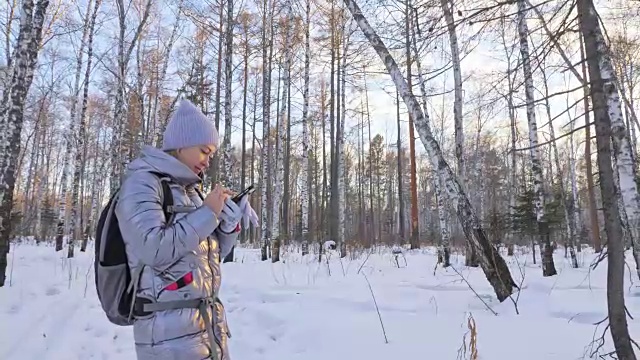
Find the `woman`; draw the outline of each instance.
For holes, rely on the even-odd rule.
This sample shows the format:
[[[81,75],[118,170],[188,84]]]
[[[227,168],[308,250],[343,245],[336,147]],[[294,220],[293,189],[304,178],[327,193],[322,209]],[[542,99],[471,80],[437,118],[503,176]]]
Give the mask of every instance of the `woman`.
[[[139,281],[135,287],[134,330],[137,358],[141,360],[155,360],[176,359],[192,360],[207,359],[230,360],[227,344],[229,333],[223,307],[217,296],[221,282],[220,259],[225,257],[236,243],[242,218],[249,219],[256,225],[257,217],[249,204],[246,196],[237,204],[231,200],[229,191],[218,185],[202,199],[196,188],[200,181],[200,175],[209,165],[209,160],[218,147],[218,134],[212,122],[196,107],[188,101],[182,101],[170,120],[164,134],[162,149],[147,146],[142,151],[141,157],[130,163],[121,188],[116,213],[126,248],[129,265],[135,278],[139,273]],[[162,206],[163,188],[158,172],[167,178],[173,197],[170,219],[166,219]]]

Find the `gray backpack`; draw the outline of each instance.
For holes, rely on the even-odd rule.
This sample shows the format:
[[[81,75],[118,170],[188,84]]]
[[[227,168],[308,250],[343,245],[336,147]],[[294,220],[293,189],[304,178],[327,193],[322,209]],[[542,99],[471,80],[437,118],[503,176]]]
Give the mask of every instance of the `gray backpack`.
[[[128,263],[124,241],[119,226],[115,211],[119,193],[119,189],[112,196],[100,215],[95,236],[95,258],[94,265],[96,290],[103,310],[111,323],[122,326],[128,326],[133,325],[132,312],[137,288],[137,284],[141,270],[132,273]],[[166,220],[170,219],[173,197],[169,185],[170,179],[164,174],[151,172],[160,178],[163,191],[163,209]]]

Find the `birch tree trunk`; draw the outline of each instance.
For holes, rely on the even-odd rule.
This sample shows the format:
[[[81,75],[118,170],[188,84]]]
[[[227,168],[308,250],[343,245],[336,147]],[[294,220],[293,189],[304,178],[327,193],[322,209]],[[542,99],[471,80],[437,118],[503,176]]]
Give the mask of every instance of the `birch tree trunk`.
[[[273,212],[274,220],[272,226],[272,236],[274,241],[274,245],[272,251],[272,262],[279,262],[279,251],[281,243],[280,225],[284,179],[284,165],[285,157],[284,157],[287,138],[287,127],[289,122],[288,115],[288,96],[290,85],[291,52],[289,47],[292,42],[291,38],[292,34],[291,26],[293,25],[293,17],[291,1],[287,0],[284,4],[284,10],[287,15],[287,19],[285,31],[284,54],[283,90],[282,93],[282,105],[280,109],[280,114],[277,131],[278,140],[276,148],[277,159],[276,164],[276,176],[275,191],[273,203]]]
[[[267,25],[268,11],[270,8],[270,4],[269,0],[263,0],[262,54],[264,74],[262,80],[262,107],[263,129],[261,159],[262,176],[261,183],[261,243],[261,260],[264,261],[268,259],[268,250],[271,244],[271,225],[269,222],[269,208],[270,186],[271,182],[270,177],[271,170],[270,151],[270,102],[271,72],[268,55],[268,45],[267,41],[271,42],[271,34]]]
[[[336,140],[337,147],[336,151],[338,184],[338,227],[337,232],[338,236],[337,240],[341,258],[346,257],[347,253],[345,239],[345,204],[346,198],[345,175],[345,155],[344,151],[345,143],[344,139],[346,114],[346,76],[347,54],[349,47],[349,40],[345,30],[345,22],[344,9],[341,9],[340,16],[341,23],[343,24],[341,34],[342,42],[344,46],[341,60],[342,64],[339,70],[340,92],[340,99],[341,109],[339,127]]]
[[[541,71],[543,75],[543,80],[545,91],[545,106],[548,118],[548,123],[550,138],[554,161],[559,177],[559,186],[562,206],[564,211],[565,222],[567,227],[567,233],[568,241],[565,245],[569,251],[573,268],[578,268],[578,264],[574,247],[576,232],[576,225],[572,210],[573,204],[567,201],[565,182],[563,174],[556,142],[555,130],[553,123],[553,118],[551,114],[551,107],[549,103],[549,97],[550,97],[545,70],[541,66]]]
[[[233,31],[234,27],[233,0],[227,0],[227,25],[225,33],[225,55],[224,59],[225,67],[225,96],[224,103],[225,125],[225,130],[223,144],[223,168],[221,172],[221,178],[223,186],[233,188],[232,179],[232,147],[231,143],[232,121],[232,88],[233,74],[232,70],[233,62]]]
[[[450,266],[450,242],[449,221],[446,208],[446,193],[443,189],[442,179],[436,174],[433,183],[436,194],[436,203],[440,227],[441,240],[438,258],[438,261],[442,260],[443,267],[447,267]],[[418,73],[419,86],[422,96],[422,107],[424,110],[425,119],[427,123],[430,123],[429,115],[427,111],[427,104],[428,94],[426,88],[426,81],[423,76],[421,64],[416,40],[415,27],[411,27],[412,37],[412,46],[414,54],[414,60]],[[435,168],[437,165],[432,163],[431,165]],[[437,199],[443,199],[440,201]]]
[[[344,0],[356,22],[380,57],[394,82],[412,116],[414,117],[416,129],[433,164],[437,164],[436,169],[437,174],[442,177],[449,199],[454,203],[459,218],[468,240],[472,241],[479,256],[479,261],[487,279],[493,288],[500,302],[508,298],[517,287],[504,260],[490,242],[466,195],[457,178],[447,163],[437,142],[434,138],[429,124],[418,102],[411,92],[396,63],[385,45],[363,15],[361,10],[353,0]]]
[[[587,82],[587,62],[584,48],[583,33],[578,34],[581,40],[580,49],[581,64],[582,76],[578,72],[572,62],[567,56],[554,35],[549,29],[542,14],[538,8],[534,6],[527,0],[527,4],[533,9],[546,33],[552,41],[556,49],[570,70],[578,80],[582,83],[584,96],[583,101],[585,124],[585,145],[584,156],[586,167],[586,172],[589,219],[590,227],[589,232],[594,249],[598,253],[602,251],[599,225],[599,221],[597,213],[597,206],[595,198],[591,153],[591,128],[589,104],[589,85]]]
[[[409,113],[409,147],[410,169],[411,210],[411,222],[410,249],[420,249],[419,228],[418,194],[417,193],[417,171],[415,145],[415,131],[414,118]],[[406,15],[406,37],[407,69],[407,77],[408,85],[411,91],[411,67],[412,61],[410,60],[411,46],[409,41],[411,37],[414,47],[415,45],[415,34],[413,33],[414,27],[411,18],[411,10],[414,9],[411,5],[411,1],[407,0]],[[415,61],[418,65],[418,56],[416,56]],[[420,71],[419,66],[417,71]]]
[[[166,121],[160,117],[161,107],[159,106],[159,101],[162,97],[164,93],[164,85],[166,76],[168,69],[171,51],[178,37],[178,30],[181,18],[183,14],[184,0],[179,0],[177,7],[177,13],[175,22],[170,36],[164,51],[163,58],[164,59],[160,73],[157,77],[156,84],[156,95],[153,101],[152,113],[154,119],[153,121],[155,129],[155,134],[153,142],[159,147],[161,146],[163,134],[166,127]]]
[[[457,175],[462,186],[465,186],[467,180],[465,174],[465,167],[463,155],[464,137],[464,131],[462,113],[462,80],[460,64],[460,58],[456,28],[452,11],[452,2],[449,0],[440,0],[441,7],[447,27],[449,38],[454,84],[454,106],[453,110],[454,120],[455,154],[457,164]],[[476,257],[473,247],[467,243],[465,261],[465,265],[477,267],[478,263]]]
[[[70,226],[73,230],[75,227],[75,221],[79,214],[82,203],[78,197],[78,190],[77,186],[84,171],[87,157],[86,155],[87,145],[84,139],[86,135],[86,120],[88,104],[90,78],[92,67],[93,47],[93,43],[95,24],[99,8],[103,0],[96,0],[89,24],[87,24],[88,29],[87,50],[87,61],[84,78],[82,104],[78,135],[78,151],[76,154],[76,167],[74,173],[72,196],[72,212]],[[88,236],[84,236],[81,246],[81,252],[85,251],[87,246]],[[90,230],[93,216],[90,214],[87,226]],[[83,151],[81,155],[79,151],[81,147]],[[69,252],[73,252],[70,247]]]
[[[310,194],[312,190],[311,183],[312,179],[310,173],[312,164],[309,154],[309,121],[308,117],[309,107],[310,54],[310,0],[305,0],[305,41],[303,98],[302,121],[302,154],[301,158],[302,166],[301,174],[302,180],[300,197],[301,207],[302,236],[303,246],[308,249],[308,245],[309,241],[308,237],[309,225]]]
[[[571,197],[573,222],[575,225],[575,240],[574,244],[577,248],[577,252],[581,252],[582,240],[582,226],[581,215],[578,197],[578,192],[576,176],[576,164],[574,142],[574,131],[575,123],[571,118],[569,129],[570,134],[569,139],[569,177],[571,189]]]
[[[87,4],[84,21],[83,33],[77,59],[74,85],[71,98],[69,136],[67,137],[61,196],[61,203],[58,226],[58,236],[61,238],[56,240],[56,248],[59,242],[62,243],[62,237],[63,233],[67,237],[68,247],[67,257],[71,259],[74,255],[75,234],[77,236],[76,227],[76,218],[79,212],[77,208],[78,202],[81,166],[85,136],[85,124],[84,119],[80,119],[80,124],[78,124],[78,133],[75,132],[76,119],[78,98],[80,89],[80,83],[84,53],[88,35],[92,1],[90,0]],[[66,219],[66,204],[67,178],[70,174],[71,170],[71,163],[70,159],[75,152],[73,164],[73,172],[71,198],[71,215],[69,218],[69,224],[65,227]]]
[[[549,227],[545,217],[545,201],[544,180],[539,147],[535,111],[534,87],[530,61],[529,56],[529,47],[528,40],[529,32],[526,20],[526,5],[524,0],[518,0],[518,31],[520,42],[520,51],[524,78],[525,94],[527,106],[527,116],[529,128],[529,139],[531,163],[531,168],[534,179],[535,207],[540,241],[543,276],[552,276],[557,274],[553,258],[553,251],[550,240]]]
[[[619,126],[622,121],[622,113],[608,51],[599,24],[597,16],[592,0],[578,0],[577,7],[580,30],[583,36],[590,80],[590,94],[592,99],[598,152],[598,162],[600,174],[600,184],[608,245],[607,292],[608,316],[612,338],[618,359],[636,360],[627,324],[624,294],[624,251],[622,227],[619,220],[620,212],[616,199],[616,191],[613,180],[614,176],[611,160],[611,137],[618,146],[613,148],[619,152],[628,151],[624,148],[626,131]],[[638,194],[633,192],[632,185],[625,182],[623,196],[632,200]],[[618,156],[618,167],[626,167],[629,171],[631,166]],[[620,171],[620,176],[627,176],[631,174]],[[630,203],[630,210],[634,210]]]
[[[127,42],[125,38],[127,30],[126,21],[126,14],[129,6],[125,7],[123,0],[116,0],[119,23],[119,37],[118,42],[116,88],[114,114],[113,118],[115,126],[111,149],[112,173],[114,177],[110,179],[111,193],[115,192],[118,187],[127,165],[132,154],[130,149],[132,133],[126,122],[127,115],[126,100],[127,86],[126,81],[126,77],[128,66],[133,50],[148,19],[152,2],[152,0],[147,0],[139,23],[134,33],[133,37],[128,43],[128,47],[126,46]]]
[[[33,80],[34,70],[37,63],[42,36],[42,28],[49,2],[48,0],[39,0],[35,6],[33,0],[23,0],[18,37],[16,43],[16,51],[13,61],[11,84],[8,90],[9,96],[8,106],[0,111],[0,287],[4,286],[6,278],[7,256],[9,252],[12,228],[11,217],[16,176],[16,167],[21,148],[20,140],[23,126],[25,101]]]
[[[440,176],[437,173],[433,182],[435,189],[436,199],[441,236],[440,245],[438,251],[438,262],[441,263],[444,268],[450,266],[450,253],[449,249],[450,243],[450,237],[448,217],[445,202],[445,195],[443,192],[443,182]]]
[[[633,255],[636,262],[636,269],[640,277],[640,198],[635,180],[635,166],[633,152],[628,132],[625,126],[620,96],[618,90],[618,83],[610,57],[610,52],[597,22],[597,16],[593,3],[589,0],[582,0],[579,4],[584,23],[582,31],[585,41],[586,56],[589,67],[589,73],[591,80],[591,95],[594,107],[594,113],[595,121],[601,121],[600,117],[606,116],[610,123],[610,134],[612,139],[613,155],[615,159],[614,182],[618,182],[619,194],[623,208],[619,209],[622,220],[627,220],[633,249]]]
[[[214,124],[216,129],[219,130],[220,126],[221,110],[220,112],[221,98],[222,64],[223,58],[225,54],[223,49],[224,43],[223,30],[224,16],[223,3],[221,0],[219,8],[219,21],[218,44],[217,48],[218,52],[217,57],[216,80],[215,95],[214,100],[215,104],[214,111]],[[211,190],[220,179],[220,151],[213,154],[211,165],[207,170],[207,178],[206,183],[210,184]]]

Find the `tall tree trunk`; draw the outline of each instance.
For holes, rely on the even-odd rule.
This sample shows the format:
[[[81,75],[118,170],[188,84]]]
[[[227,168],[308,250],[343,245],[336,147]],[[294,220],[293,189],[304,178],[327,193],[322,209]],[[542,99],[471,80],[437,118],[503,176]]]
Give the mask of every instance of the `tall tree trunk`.
[[[225,55],[223,50],[224,42],[223,32],[224,15],[223,2],[221,2],[219,9],[220,13],[219,20],[220,28],[217,47],[218,53],[216,73],[215,103],[214,120],[215,127],[219,130],[220,126],[220,117],[221,113],[220,111],[221,97],[222,75],[222,62]],[[214,154],[211,165],[208,170],[208,181],[211,188],[213,188],[220,179],[220,153],[219,151]]]
[[[592,81],[591,89],[592,99],[594,106],[594,114],[596,114],[596,100],[605,102],[600,105],[605,107],[597,112],[607,111],[606,115],[610,122],[614,165],[614,185],[618,186],[619,205],[620,215],[624,225],[628,221],[628,230],[633,248],[633,255],[636,262],[636,270],[640,278],[640,196],[635,179],[636,171],[633,150],[628,132],[625,126],[620,95],[618,91],[618,81],[609,55],[610,51],[606,44],[598,23],[592,28],[591,17],[598,18],[593,4],[589,1],[581,5],[583,21],[586,53],[590,76]],[[602,87],[602,93],[598,92],[604,99],[597,98],[593,96],[595,86],[594,70],[599,70],[598,75],[601,82],[597,85]],[[598,63],[598,68],[592,70],[592,65],[590,57],[595,56]],[[595,46],[597,53],[590,55],[588,46]],[[589,40],[596,43],[590,45]],[[594,115],[597,121],[598,115]]]
[[[86,132],[86,121],[88,104],[90,77],[92,68],[93,48],[93,40],[96,20],[99,8],[103,0],[96,0],[89,25],[87,44],[87,62],[84,79],[82,103],[78,136],[78,153],[76,153],[76,164],[80,163],[80,168],[76,165],[73,182],[74,186],[72,193],[74,194],[72,208],[72,225],[78,214],[78,206],[83,206],[83,201],[78,202],[77,190],[76,185],[79,179],[84,173],[86,167],[87,155],[87,145],[84,140]],[[86,250],[89,235],[85,235],[81,244],[81,253]],[[89,216],[87,226],[90,230],[93,216]],[[79,160],[79,151],[81,145],[83,149],[82,157]],[[93,202],[93,191],[92,193],[92,204]]]
[[[223,143],[223,160],[222,181],[224,186],[233,188],[232,149],[231,141],[232,123],[233,119],[232,114],[232,103],[233,61],[233,32],[235,19],[233,13],[233,0],[227,0],[227,27],[225,33],[225,100],[224,104],[225,122],[225,131]],[[234,246],[231,251],[223,260],[223,262],[233,262],[234,258]]]
[[[247,117],[247,99],[249,88],[248,89],[249,67],[250,44],[249,42],[248,17],[245,17],[243,22],[244,34],[244,48],[243,61],[244,65],[243,74],[243,91],[242,114],[241,159],[240,189],[245,189],[246,185],[247,147],[246,149]],[[240,237],[240,242],[246,242],[247,231],[243,231]],[[253,184],[253,180],[251,180],[250,184]],[[253,164],[253,156],[251,160]],[[231,252],[234,252],[233,247]]]
[[[545,201],[544,180],[539,147],[535,111],[534,87],[531,66],[529,56],[529,45],[528,40],[529,32],[526,20],[526,5],[524,0],[518,0],[518,31],[520,42],[520,52],[521,56],[525,87],[525,94],[527,106],[527,116],[529,128],[529,139],[531,163],[531,168],[534,179],[535,207],[540,241],[543,276],[552,276],[557,274],[553,258],[553,249],[551,246],[549,226],[545,216]]]
[[[368,158],[368,173],[370,174],[369,183],[369,225],[365,227],[369,230],[369,235],[367,237],[371,243],[369,244],[371,245],[375,244],[378,239],[375,235],[374,226],[374,216],[373,203],[374,199],[373,192],[373,170],[372,157],[371,154]],[[366,69],[362,69],[364,74],[363,79],[365,102],[365,112],[367,116],[368,138],[369,149],[369,153],[371,153],[370,145],[372,140],[371,125],[371,119],[369,109],[368,89],[367,84],[366,73]]]
[[[156,93],[153,102],[152,113],[155,130],[155,134],[153,142],[156,146],[160,147],[162,143],[162,138],[166,125],[166,121],[160,117],[161,107],[158,102],[162,99],[164,92],[164,85],[168,69],[171,51],[179,35],[178,32],[180,21],[183,14],[184,0],[178,0],[176,19],[170,36],[163,55],[163,61],[161,69],[156,81]]]
[[[131,142],[132,136],[132,130],[126,122],[127,116],[127,101],[126,96],[127,92],[126,75],[129,62],[133,51],[145,25],[149,16],[152,0],[147,0],[146,4],[144,8],[141,20],[136,29],[133,38],[129,41],[126,40],[127,26],[126,16],[129,6],[125,6],[123,0],[116,0],[118,14],[119,28],[119,33],[117,59],[117,68],[116,91],[113,120],[114,122],[114,135],[111,146],[111,161],[112,177],[110,180],[111,194],[115,192],[119,185],[127,165],[132,154]]]
[[[73,163],[73,170],[71,203],[71,215],[69,219],[69,224],[64,231],[68,237],[68,250],[67,257],[70,258],[74,256],[74,245],[78,235],[76,221],[80,214],[78,206],[79,187],[81,179],[83,156],[86,128],[86,119],[81,116],[78,126],[78,130],[77,135],[74,131],[77,111],[77,105],[80,88],[80,81],[82,69],[83,55],[90,29],[91,9],[92,1],[90,0],[87,5],[84,22],[83,34],[77,60],[74,86],[71,100],[69,136],[67,140],[67,151],[64,156],[71,156],[72,152],[71,145],[75,146],[75,155]],[[64,219],[65,214],[61,212],[60,219],[64,225],[66,219]],[[63,194],[66,194],[66,187],[63,187]],[[62,200],[66,202],[66,196]],[[65,173],[67,172],[67,168],[65,168]]]
[[[301,176],[302,181],[300,198],[301,204],[302,240],[303,244],[303,255],[305,255],[305,248],[308,253],[308,247],[309,241],[308,237],[309,225],[309,209],[311,209],[310,196],[312,190],[311,161],[309,145],[309,121],[308,117],[309,101],[310,62],[310,0],[305,0],[305,44],[304,67],[304,78],[302,120],[302,156],[301,160],[302,164]]]
[[[340,34],[341,44],[344,44],[341,58],[339,58],[342,63],[338,70],[339,88],[339,105],[340,103],[339,125],[336,136],[336,153],[337,197],[337,236],[337,240],[340,257],[344,258],[347,254],[345,238],[345,203],[346,199],[345,176],[345,154],[344,150],[345,146],[345,142],[346,102],[346,75],[347,53],[349,45],[349,40],[345,31],[345,23],[344,8],[341,8],[340,15],[341,29]]]
[[[413,115],[409,111],[409,148],[410,170],[411,211],[411,224],[410,245],[410,249],[420,249],[419,228],[418,201],[417,188],[417,171],[415,145],[415,128]],[[410,38],[410,29],[413,30],[411,19],[411,13],[412,7],[410,1],[407,0],[405,28],[406,34],[406,55],[408,64],[407,65],[407,78],[409,90],[412,91],[411,63]],[[415,42],[415,33],[413,37]]]
[[[543,81],[545,92],[545,106],[547,114],[550,138],[554,161],[558,174],[559,187],[561,202],[564,212],[565,221],[567,228],[567,232],[568,242],[564,245],[569,251],[571,258],[571,263],[573,268],[578,268],[578,264],[574,247],[576,234],[576,225],[572,210],[573,206],[572,201],[568,201],[566,191],[565,182],[560,162],[560,158],[557,147],[553,118],[551,114],[551,107],[549,101],[550,96],[544,64],[540,67],[543,77]]]
[[[265,262],[268,258],[268,253],[271,243],[271,227],[269,221],[269,200],[271,188],[270,189],[271,182],[270,177],[271,169],[270,152],[271,148],[270,133],[270,102],[271,74],[270,61],[268,55],[269,44],[272,44],[270,28],[267,26],[268,12],[271,6],[269,0],[264,0],[263,5],[262,55],[264,74],[263,72],[262,95],[262,115],[263,129],[261,159],[262,176],[261,201],[261,260]]]
[[[21,149],[21,136],[24,118],[24,111],[25,101],[33,80],[34,70],[37,63],[42,36],[42,28],[49,2],[48,0],[41,0],[34,6],[33,0],[23,0],[20,18],[20,24],[12,70],[11,84],[8,92],[10,101],[7,107],[0,110],[0,287],[4,286],[6,278],[7,256],[9,252],[12,229],[11,214],[13,206],[13,194],[15,186],[17,163]]]
[[[406,233],[405,230],[404,202],[403,191],[403,172],[402,160],[403,154],[401,136],[401,125],[402,123],[400,113],[400,97],[397,91],[396,92],[397,139],[397,175],[398,181],[397,185],[398,193],[398,211],[399,233],[398,243],[403,245]]]
[[[442,267],[446,267],[450,266],[450,253],[449,249],[450,243],[450,235],[448,217],[445,201],[445,195],[442,190],[443,186],[443,182],[439,175],[435,173],[435,178],[433,182],[435,189],[436,199],[439,221],[441,238],[440,239],[440,245],[438,251],[438,263],[442,263]]]
[[[573,223],[575,224],[575,233],[576,239],[574,243],[578,252],[581,252],[583,229],[583,223],[581,218],[581,214],[578,197],[578,189],[576,177],[576,164],[574,142],[574,132],[575,122],[571,118],[569,129],[570,134],[569,139],[569,178],[571,189],[571,198]]]
[[[616,353],[619,359],[632,360],[636,359],[627,325],[624,294],[624,256],[623,233],[619,218],[620,210],[616,198],[616,190],[614,186],[614,173],[611,160],[612,151],[611,146],[611,137],[614,143],[619,142],[624,135],[624,128],[621,130],[616,122],[621,122],[621,110],[618,95],[607,48],[598,21],[599,21],[592,0],[578,0],[577,7],[580,30],[583,36],[585,45],[585,53],[588,65],[590,84],[590,94],[592,99],[596,129],[596,140],[598,152],[598,163],[600,175],[600,183],[605,221],[605,231],[607,235],[608,260],[607,283],[607,298],[609,323]],[[620,165],[621,159],[617,158]]]
[[[291,41],[293,18],[291,0],[286,0],[284,5],[287,16],[287,20],[285,30],[284,57],[284,69],[283,80],[282,103],[277,129],[278,142],[276,148],[277,161],[276,162],[276,175],[275,192],[273,206],[273,215],[275,218],[273,222],[272,233],[274,244],[272,251],[272,262],[279,262],[279,251],[282,240],[280,233],[280,219],[285,218],[286,222],[286,216],[280,216],[282,209],[284,182],[284,165],[285,159],[284,155],[287,141],[287,127],[289,122],[288,115],[288,94],[290,87],[291,52],[289,48]]]
[[[436,194],[436,203],[440,228],[440,247],[438,257],[438,261],[442,263],[444,267],[448,267],[450,264],[450,240],[449,221],[446,206],[446,198],[447,194],[442,189],[443,183],[439,176],[436,174],[432,183]],[[427,104],[428,94],[427,92],[426,81],[423,76],[421,63],[420,63],[418,50],[415,31],[416,26],[412,26],[411,29],[412,47],[416,66],[418,73],[419,86],[422,96],[422,106],[425,112],[425,116],[428,122]]]
[[[479,256],[480,264],[489,282],[493,287],[499,301],[503,301],[508,298],[517,287],[504,260],[490,242],[463,189],[446,161],[438,144],[435,140],[425,114],[416,99],[411,92],[406,81],[403,77],[396,62],[390,54],[386,46],[365,18],[357,4],[352,0],[343,0],[360,28],[385,65],[413,118],[414,116],[416,128],[433,164],[437,164],[436,170],[438,175],[442,177],[450,199],[454,202],[461,223],[468,239],[472,240]]]
[[[465,168],[463,148],[464,148],[464,132],[462,106],[463,95],[461,69],[460,66],[460,54],[458,44],[455,21],[452,12],[453,3],[449,0],[441,0],[440,2],[446,23],[449,36],[449,41],[452,60],[452,66],[454,81],[454,107],[453,111],[454,117],[455,153],[457,164],[457,174],[463,188],[467,181],[465,174]],[[467,241],[465,263],[466,266],[476,267],[479,266],[477,256],[473,248]]]

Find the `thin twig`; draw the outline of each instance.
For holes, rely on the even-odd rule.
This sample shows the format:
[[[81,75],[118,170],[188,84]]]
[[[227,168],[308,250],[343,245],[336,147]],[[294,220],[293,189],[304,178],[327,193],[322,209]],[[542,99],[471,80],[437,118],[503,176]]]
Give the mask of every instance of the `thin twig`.
[[[473,288],[470,284],[458,270],[452,265],[450,267],[460,276],[467,285],[472,292],[478,297],[487,308],[488,309],[496,316],[499,314],[493,310],[486,302]]]
[[[357,274],[359,274],[363,267],[366,263],[373,252],[374,251],[373,248],[371,248],[368,253],[365,259],[358,269]]]
[[[388,344],[388,341],[385,329],[377,303],[372,287],[366,275],[363,272],[362,276],[363,275],[367,283],[371,293],[374,303],[379,319],[384,337],[385,339],[385,343]]]

